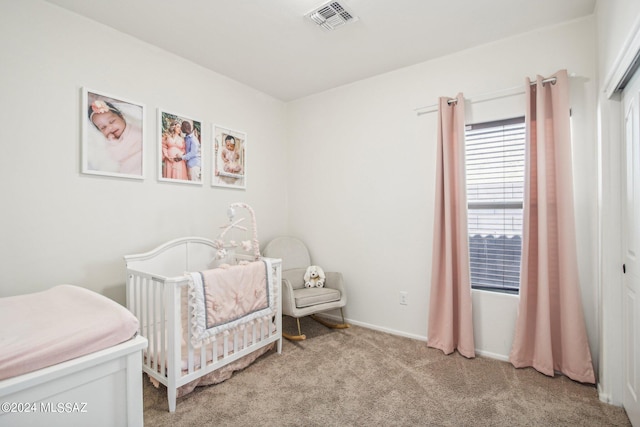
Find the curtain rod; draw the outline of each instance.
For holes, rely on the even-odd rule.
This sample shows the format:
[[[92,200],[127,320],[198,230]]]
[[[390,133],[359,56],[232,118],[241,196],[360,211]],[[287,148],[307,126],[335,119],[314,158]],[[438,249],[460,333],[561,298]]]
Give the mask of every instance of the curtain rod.
[[[471,97],[469,102],[472,104],[477,103],[523,94],[525,93],[521,86],[500,90]],[[439,104],[435,104],[430,106],[424,107],[416,108],[417,115],[421,115],[433,112],[438,111]],[[556,80],[556,76],[551,78],[543,79],[541,84],[550,83],[555,84]],[[453,98],[448,100],[448,104],[450,105],[457,102],[457,99]],[[536,81],[530,83],[531,86],[535,86],[538,82]]]

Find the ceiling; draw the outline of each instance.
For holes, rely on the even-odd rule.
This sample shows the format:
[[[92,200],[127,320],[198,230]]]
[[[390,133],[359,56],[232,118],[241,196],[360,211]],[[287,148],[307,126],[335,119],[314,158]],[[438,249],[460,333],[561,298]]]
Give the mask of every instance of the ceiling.
[[[147,42],[284,101],[292,100],[365,78],[510,36],[593,14],[596,0],[337,0],[360,19],[331,31],[324,30],[303,16],[327,0],[114,0],[104,1],[70,0],[46,0],[52,3]]]

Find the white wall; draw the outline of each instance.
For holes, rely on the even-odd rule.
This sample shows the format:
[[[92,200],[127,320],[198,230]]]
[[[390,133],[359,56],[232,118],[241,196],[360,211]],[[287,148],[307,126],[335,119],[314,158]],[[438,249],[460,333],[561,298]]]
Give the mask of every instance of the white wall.
[[[618,405],[622,403],[623,393],[622,312],[622,257],[621,248],[622,235],[620,210],[622,197],[620,191],[622,184],[621,172],[623,163],[622,150],[623,137],[622,124],[622,114],[619,96],[608,97],[607,90],[616,83],[614,78],[626,70],[625,55],[632,53],[629,49],[631,41],[640,29],[640,2],[633,0],[598,0],[596,10],[599,82],[598,101],[598,153],[599,187],[598,192],[600,209],[599,242],[601,249],[599,256],[600,269],[599,290],[601,305],[599,320],[601,333],[599,393],[602,400]]]
[[[343,271],[349,287],[348,318],[357,323],[422,339],[426,338],[433,219],[435,114],[415,115],[415,108],[436,103],[438,97],[464,92],[467,98],[524,84],[524,76],[548,75],[564,67],[572,74],[572,95],[579,243],[579,263],[587,327],[594,357],[597,361],[598,338],[596,308],[598,267],[595,244],[597,232],[596,181],[594,20],[589,18],[490,44],[344,86],[287,104],[128,36],[39,0],[4,1],[0,23],[2,68],[0,112],[6,125],[0,128],[0,141],[8,158],[0,172],[4,202],[0,215],[3,226],[0,237],[4,284],[0,288],[0,297],[45,289],[57,283],[76,283],[124,302],[123,255],[146,250],[168,239],[186,235],[214,236],[228,202],[243,200],[256,208],[261,241],[286,232],[300,237],[310,245],[313,259],[327,269]],[[214,122],[248,132],[248,190],[211,189],[208,178],[202,187],[157,182],[155,121],[157,107],[202,119],[206,127],[203,141],[211,143],[210,125]],[[83,175],[79,172],[80,120],[80,90],[84,86],[146,104],[147,125],[145,142],[147,178],[143,182]],[[473,292],[477,350],[505,359],[511,344],[517,297]],[[511,107],[489,102],[471,106],[468,115],[470,122]],[[409,305],[397,304],[400,290],[409,292]]]
[[[287,224],[285,129],[285,106],[282,102],[138,40],[47,3],[37,0],[3,1],[0,19],[0,114],[3,124],[0,129],[3,158],[0,174],[2,205],[0,212],[0,265],[3,281],[0,287],[0,297],[42,290],[60,283],[71,283],[94,289],[124,304],[124,255],[148,250],[169,239],[189,235],[215,237],[224,221],[227,203],[238,201],[249,203],[256,212],[259,236],[263,242],[286,231]],[[146,106],[146,133],[144,142],[146,177],[144,181],[89,176],[80,173],[81,91],[82,86],[138,102]],[[157,107],[201,120],[203,124],[203,142],[206,172],[203,186],[157,182]],[[246,132],[248,142],[247,191],[210,187],[211,123],[216,123]]]
[[[597,251],[595,238],[597,234],[595,107],[596,94],[595,23],[592,17],[490,44],[357,82],[289,103],[288,108],[289,174],[290,222],[291,232],[310,244],[314,261],[327,269],[343,271],[347,283],[349,301],[345,315],[354,322],[419,338],[426,338],[430,281],[435,173],[436,113],[417,116],[414,108],[436,104],[438,96],[453,96],[460,91],[473,101],[474,96],[523,85],[525,77],[546,76],[564,68],[573,75],[571,89],[573,111],[575,190],[581,287],[587,327],[592,351],[597,366],[598,333],[597,326]],[[473,291],[476,347],[482,353],[505,359],[510,351],[518,298]],[[525,107],[515,98],[475,104],[468,109],[467,122],[486,120],[492,115],[510,117],[523,113]],[[399,305],[399,291],[409,292],[409,305]]]

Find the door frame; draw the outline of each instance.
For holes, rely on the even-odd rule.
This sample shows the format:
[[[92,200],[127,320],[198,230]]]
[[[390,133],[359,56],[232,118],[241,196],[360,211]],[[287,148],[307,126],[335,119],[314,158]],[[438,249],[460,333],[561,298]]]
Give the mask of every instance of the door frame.
[[[598,104],[598,120],[599,124],[598,147],[598,254],[599,261],[598,294],[599,357],[597,386],[600,400],[616,405],[621,406],[623,402],[624,385],[623,346],[622,336],[623,324],[622,312],[623,278],[622,268],[623,258],[622,209],[624,201],[621,190],[624,178],[621,171],[624,160],[624,110],[620,93],[620,86],[627,76],[640,52],[640,20],[637,20],[605,80]]]

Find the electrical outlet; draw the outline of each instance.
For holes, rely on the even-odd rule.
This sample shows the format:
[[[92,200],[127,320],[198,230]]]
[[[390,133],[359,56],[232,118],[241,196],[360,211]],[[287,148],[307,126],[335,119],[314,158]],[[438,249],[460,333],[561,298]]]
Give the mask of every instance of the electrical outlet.
[[[407,305],[408,303],[408,292],[404,291],[400,291],[400,298],[399,303],[402,305]]]

